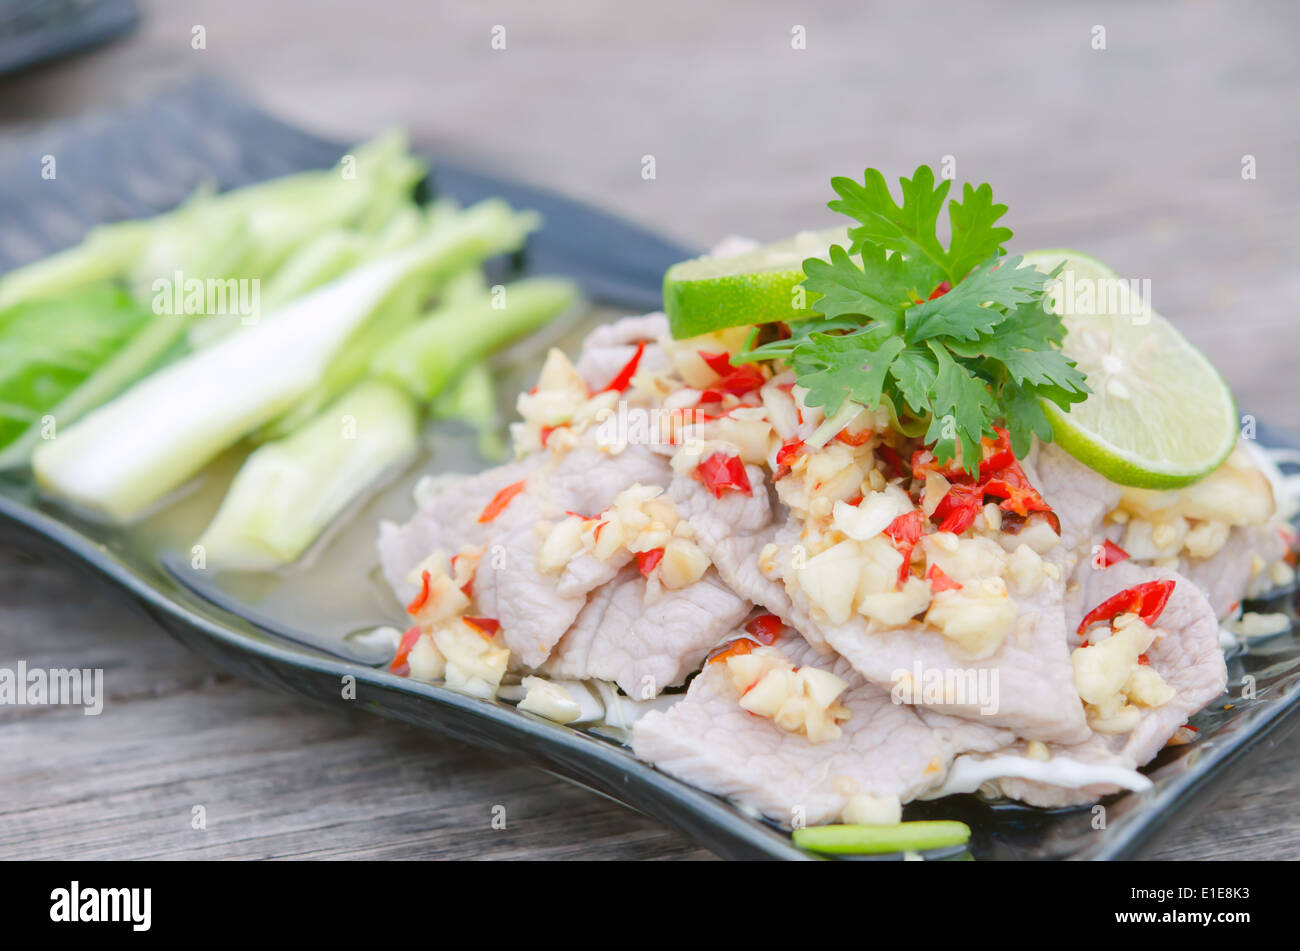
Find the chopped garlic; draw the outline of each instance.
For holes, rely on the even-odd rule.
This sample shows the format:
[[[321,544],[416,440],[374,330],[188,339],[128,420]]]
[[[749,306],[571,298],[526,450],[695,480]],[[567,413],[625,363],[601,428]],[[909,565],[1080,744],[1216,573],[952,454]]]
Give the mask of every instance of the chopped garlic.
[[[1106,637],[1103,630],[1091,632],[1091,637],[1104,637],[1096,643],[1075,649],[1071,654],[1075,685],[1085,705],[1085,712],[1094,731],[1107,734],[1126,733],[1135,728],[1140,720],[1140,707],[1158,707],[1172,699],[1177,692],[1166,683],[1156,670],[1140,663],[1140,657],[1154,642],[1158,633],[1133,614],[1116,617],[1113,631]]]
[[[1028,546],[1022,543],[1012,553],[1007,563],[1008,575],[1014,588],[1018,594],[1029,594],[1036,590],[1047,576],[1044,563],[1040,555]]]
[[[581,716],[581,706],[565,688],[537,676],[527,676],[522,679],[522,685],[526,691],[524,698],[517,705],[519,709],[531,712],[561,724],[573,722]]]
[[[859,613],[884,626],[895,627],[903,625],[928,608],[931,600],[931,590],[929,584],[920,578],[912,576],[908,578],[901,590],[863,595],[858,606]]]
[[[841,678],[817,667],[796,668],[778,649],[767,647],[760,647],[747,654],[729,656],[726,660],[726,674],[739,695],[738,704],[750,713],[772,719],[778,727],[788,732],[801,733],[814,743],[837,739],[842,732],[837,722],[848,718],[851,712],[836,700],[849,684]]]
[[[980,589],[963,590],[947,590],[935,594],[924,621],[939,630],[942,635],[957,644],[974,659],[981,659],[995,654],[1015,623],[1017,616],[1017,604],[1005,594],[994,596]]]
[[[858,543],[845,540],[806,560],[804,567],[793,570],[793,578],[814,606],[821,609],[833,624],[844,624],[852,614],[854,595],[859,583],[859,577],[863,572],[861,550]],[[901,556],[891,548],[895,558],[893,578],[897,578],[898,567],[901,563]]]
[[[868,493],[856,507],[844,501],[835,501],[833,508],[833,523],[836,529],[852,539],[865,541],[878,535],[897,518],[913,511],[914,507],[906,492],[894,485],[888,485],[884,491]]]
[[[1225,523],[1211,520],[1199,522],[1189,530],[1183,543],[1189,555],[1196,558],[1208,558],[1217,553],[1228,540],[1230,529]]]
[[[477,630],[461,619],[435,631],[433,637],[435,645],[446,659],[445,680],[448,686],[488,699],[494,698],[508,662],[509,650],[497,644],[496,639],[488,640]]]
[[[438,649],[429,633],[423,633],[417,638],[408,655],[409,675],[411,679],[430,682],[442,679],[445,672],[445,659]]]
[[[538,550],[537,559],[538,570],[544,574],[555,574],[563,571],[572,557],[583,549],[582,536],[585,522],[583,518],[576,516],[570,516],[551,528]]]
[[[877,796],[858,794],[850,797],[843,808],[841,814],[842,821],[849,824],[876,825],[898,825],[902,820],[902,805],[899,796]]]
[[[710,560],[694,542],[678,538],[671,538],[664,547],[664,554],[658,567],[661,584],[669,590],[677,590],[695,583],[701,579],[710,565]]]

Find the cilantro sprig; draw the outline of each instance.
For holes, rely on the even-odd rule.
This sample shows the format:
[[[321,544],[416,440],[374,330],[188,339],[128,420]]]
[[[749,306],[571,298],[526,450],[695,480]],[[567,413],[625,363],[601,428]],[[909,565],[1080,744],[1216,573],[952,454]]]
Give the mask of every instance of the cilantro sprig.
[[[838,176],[830,182],[838,196],[828,207],[859,222],[847,232],[851,247],[832,246],[828,261],[812,258],[802,262],[812,317],[790,323],[790,337],[743,350],[734,363],[781,359],[793,368],[809,405],[822,407],[831,419],[884,404],[903,431],[924,437],[942,463],[959,456],[973,475],[981,458],[980,437],[995,436],[994,424],[1006,424],[1016,456],[1027,454],[1034,434],[1048,442],[1053,433],[1039,402],[1045,398],[1066,409],[1089,394],[1083,375],[1060,350],[1065,327],[1046,306],[1051,278],[1004,251],[1013,231],[998,223],[1008,208],[994,202],[990,185],[963,185],[961,199],[947,201],[949,236],[946,246],[937,232],[951,182],[936,179],[930,167],[919,166],[911,178],[900,178],[902,204],[896,203],[881,172],[867,168],[862,182]]]

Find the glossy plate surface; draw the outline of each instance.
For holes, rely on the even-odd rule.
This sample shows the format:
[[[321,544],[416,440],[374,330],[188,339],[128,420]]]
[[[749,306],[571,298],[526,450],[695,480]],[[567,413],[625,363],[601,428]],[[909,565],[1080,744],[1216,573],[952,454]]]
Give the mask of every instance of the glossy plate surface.
[[[662,821],[725,857],[803,859],[782,831],[633,759],[616,730],[573,730],[496,703],[391,675],[357,633],[378,624],[400,622],[400,610],[375,577],[374,536],[378,519],[408,517],[412,482],[423,471],[471,471],[486,465],[469,433],[452,423],[432,427],[427,454],[351,511],[298,569],[272,576],[228,576],[192,569],[188,547],[212,513],[239,457],[218,460],[182,497],[125,533],[87,522],[39,498],[22,475],[0,476],[0,534],[6,543],[40,550],[89,566],[183,643],[238,673],[330,705],[346,702],[530,762]],[[201,82],[121,114],[77,123],[7,148],[0,156],[0,271],[72,243],[92,224],[167,210],[205,179],[229,187],[306,168],[330,166],[346,147],[309,136],[257,111],[223,85]],[[1300,707],[1300,644],[1293,629],[1229,659],[1233,695],[1247,675],[1255,679],[1255,699],[1218,700],[1192,721],[1200,731],[1194,744],[1165,750],[1149,770],[1156,789],[1107,802],[1106,828],[1095,830],[1091,809],[1040,811],[963,796],[908,806],[908,818],[960,818],[974,829],[969,849],[940,856],[982,859],[1119,858],[1137,855],[1224,783],[1243,776],[1241,762],[1294,727]],[[498,264],[505,271],[572,275],[603,308],[503,354],[494,364],[505,406],[535,372],[538,354],[551,343],[574,344],[593,321],[658,308],[660,278],[668,265],[694,252],[561,197],[437,159],[431,188],[466,202],[494,194],[542,212],[547,222],[520,260]],[[57,187],[25,188],[19,171],[57,147],[60,173]],[[1300,441],[1261,430],[1261,443],[1298,448]],[[341,683],[355,677],[357,700],[341,700]],[[1267,609],[1292,611],[1290,594],[1278,597]]]

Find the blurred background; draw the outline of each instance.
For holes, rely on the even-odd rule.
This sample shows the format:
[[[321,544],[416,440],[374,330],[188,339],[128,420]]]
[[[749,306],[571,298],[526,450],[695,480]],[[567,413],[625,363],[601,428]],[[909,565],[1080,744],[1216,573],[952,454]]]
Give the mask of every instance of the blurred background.
[[[92,53],[0,79],[0,129],[6,138],[31,125],[137,100],[198,75],[225,76],[278,116],[343,142],[358,141],[392,124],[405,125],[419,143],[604,206],[693,246],[706,247],[729,232],[771,240],[827,221],[828,178],[872,165],[897,174],[953,156],[957,180],[990,181],[1016,233],[1011,249],[1071,245],[1105,259],[1126,276],[1152,279],[1154,306],[1215,357],[1243,406],[1300,429],[1300,392],[1289,335],[1300,274],[1291,264],[1300,245],[1293,222],[1300,199],[1300,58],[1300,6],[1287,0],[1020,3],[746,2],[611,4],[582,0],[558,3],[296,0],[137,0],[141,18],[134,32]],[[49,0],[52,7],[95,5],[96,0]],[[654,155],[656,178],[641,177],[646,155]],[[503,28],[504,49],[493,49],[496,27]],[[1242,178],[1247,156],[1253,156],[1253,178]]]
[[[610,4],[591,0],[488,2],[285,0],[142,0],[113,6],[105,44],[0,76],[0,143],[52,122],[137,102],[199,76],[223,77],[279,118],[343,143],[360,141],[391,125],[405,125],[418,145],[600,205],[692,247],[704,248],[730,233],[771,240],[830,222],[828,178],[876,166],[896,177],[921,164],[953,163],[958,181],[991,182],[1015,233],[1011,251],[1067,245],[1097,255],[1128,277],[1151,279],[1153,305],[1210,355],[1233,388],[1242,410],[1300,433],[1298,214],[1300,210],[1300,5],[1289,0],[1019,3],[745,2]],[[442,787],[449,803],[507,788],[540,817],[564,810],[588,829],[584,843],[541,821],[507,839],[449,834],[437,841],[446,854],[696,855],[688,842],[535,773],[383,724],[342,720],[210,675],[205,666],[104,604],[104,623],[122,629],[116,664],[140,669],[144,653],[162,681],[237,695],[221,706],[232,752],[248,748],[241,732],[263,715],[265,759],[214,777],[263,834],[241,850],[238,834],[197,845],[182,826],[155,854],[311,854],[313,829],[353,821],[381,840],[376,854],[428,854],[428,788]],[[1176,853],[1195,857],[1262,849],[1296,778],[1293,741],[1256,789],[1196,825]],[[6,563],[0,598],[66,602],[74,590],[63,572]],[[96,6],[96,0],[0,2],[0,52],[40,20]],[[384,811],[362,780],[322,774],[295,752],[319,740],[354,758],[356,777],[385,783],[409,808]],[[135,817],[104,837],[99,854],[132,855],[132,841],[157,803],[122,779],[120,813]],[[245,771],[278,777],[283,813],[319,817],[286,829],[238,785]],[[68,819],[45,812],[11,846]],[[89,744],[68,734],[70,768],[82,768]],[[132,760],[100,751],[102,773],[127,772]],[[29,801],[55,794],[46,780],[27,774]],[[65,624],[85,616],[80,603],[65,609]],[[33,638],[55,615],[22,630]],[[25,736],[24,743],[49,743],[52,734]]]

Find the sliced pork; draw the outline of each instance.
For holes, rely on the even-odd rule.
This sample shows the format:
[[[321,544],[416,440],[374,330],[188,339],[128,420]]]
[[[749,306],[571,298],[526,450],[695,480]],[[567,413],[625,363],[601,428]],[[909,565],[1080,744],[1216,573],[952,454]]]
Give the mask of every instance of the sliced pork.
[[[1054,445],[1038,443],[1019,460],[1004,429],[982,442],[979,464],[968,470],[893,430],[888,412],[863,410],[827,441],[821,407],[809,406],[789,369],[730,363],[748,331],[737,328],[690,341],[672,340],[662,313],[606,324],[589,334],[575,363],[552,349],[536,386],[518,398],[521,421],[511,425],[518,461],[470,477],[427,486],[409,523],[381,526],[379,548],[385,576],[414,619],[393,666],[493,697],[505,677],[529,674],[613,684],[636,701],[689,682],[682,699],[641,719],[633,730],[633,751],[669,773],[788,824],[837,820],[885,822],[909,799],[981,790],[1048,807],[1073,805],[1150,783],[1138,772],[1227,682],[1217,622],[1259,580],[1281,575],[1286,538],[1272,521],[1273,500],[1241,453],[1193,487],[1168,493],[1120,488]],[[1130,611],[1077,630],[1088,611],[1135,587],[1168,593],[1161,610],[1148,617]],[[733,640],[748,616],[747,639]]]
[[[633,734],[633,752],[672,775],[715,794],[733,798],[786,825],[801,821],[813,824],[837,820],[853,796],[895,797],[905,803],[941,781],[953,753],[909,706],[893,703],[888,692],[861,679],[843,659],[828,658],[797,636],[785,636],[775,646],[794,663],[827,670],[850,682],[840,701],[852,715],[842,723],[840,737],[816,744],[742,708],[723,665],[710,662],[692,682],[685,698],[666,711],[648,713],[637,722]]]
[[[650,585],[634,566],[628,566],[614,579],[595,591],[540,670],[557,678],[611,680],[633,699],[650,699],[667,687],[680,685],[703,661],[706,654],[750,612],[751,604],[724,584],[712,570],[699,581],[675,592]]]

